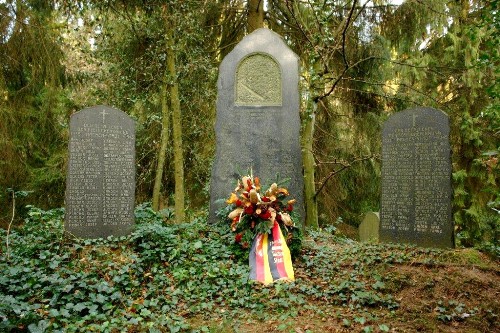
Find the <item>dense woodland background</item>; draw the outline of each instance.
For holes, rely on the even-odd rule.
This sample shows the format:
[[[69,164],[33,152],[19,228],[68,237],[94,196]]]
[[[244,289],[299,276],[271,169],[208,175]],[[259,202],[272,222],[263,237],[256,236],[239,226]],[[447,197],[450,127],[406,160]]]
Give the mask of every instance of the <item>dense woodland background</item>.
[[[407,0],[401,2],[382,0],[337,0],[267,1],[265,8],[262,1],[224,0],[148,1],[130,0],[78,1],[0,0],[0,222],[6,226],[12,218],[14,198],[18,224],[22,220],[26,204],[47,208],[62,207],[64,203],[69,118],[71,114],[91,105],[107,104],[121,109],[137,120],[137,203],[152,201],[155,187],[160,194],[154,201],[155,207],[175,206],[177,219],[187,219],[207,209],[210,168],[214,153],[216,84],[219,63],[240,39],[261,23],[280,34],[301,60],[301,78],[304,161],[307,175],[314,180],[307,185],[309,214],[318,218],[308,219],[308,226],[326,226],[340,221],[356,227],[366,211],[379,211],[380,180],[381,124],[393,113],[415,106],[428,106],[443,110],[450,116],[453,169],[453,209],[458,245],[498,246],[500,198],[498,157],[500,148],[499,19],[499,1],[461,0]]]

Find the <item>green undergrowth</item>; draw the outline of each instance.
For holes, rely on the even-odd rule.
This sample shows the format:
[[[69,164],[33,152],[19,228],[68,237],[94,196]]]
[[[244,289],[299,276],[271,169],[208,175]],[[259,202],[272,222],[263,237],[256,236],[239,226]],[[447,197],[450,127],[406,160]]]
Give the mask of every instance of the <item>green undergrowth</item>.
[[[277,320],[282,323],[275,326],[278,331],[293,331],[286,323],[308,312],[320,314],[328,308],[343,308],[348,310],[336,315],[338,321],[347,330],[386,332],[390,330],[390,323],[376,315],[377,311],[383,311],[385,318],[399,309],[400,301],[394,296],[404,285],[404,281],[397,281],[393,274],[384,274],[386,268],[401,264],[437,265],[449,256],[446,251],[399,245],[362,244],[339,237],[327,231],[309,232],[305,238],[303,249],[294,262],[296,281],[292,283],[279,283],[266,287],[248,280],[248,263],[236,255],[232,246],[234,237],[228,230],[228,226],[207,224],[205,217],[193,218],[192,223],[170,224],[164,222],[170,215],[169,211],[154,213],[147,204],[136,208],[137,227],[130,236],[102,239],[77,239],[69,237],[63,233],[63,209],[44,211],[31,206],[25,224],[9,233],[9,247],[6,247],[6,230],[1,230],[0,283],[0,331],[25,332],[206,332],[233,331],[235,322],[270,321]],[[450,306],[449,302],[440,304],[435,320],[453,319],[453,313],[445,313]]]

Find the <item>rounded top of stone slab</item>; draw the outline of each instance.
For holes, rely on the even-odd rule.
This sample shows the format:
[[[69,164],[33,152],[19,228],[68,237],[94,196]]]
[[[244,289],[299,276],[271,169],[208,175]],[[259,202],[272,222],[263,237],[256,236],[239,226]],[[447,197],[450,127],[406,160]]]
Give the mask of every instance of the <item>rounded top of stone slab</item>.
[[[118,109],[109,106],[103,105],[98,105],[96,106],[88,107],[74,113],[70,117],[72,123],[76,121],[83,121],[81,120],[90,121],[99,119],[103,118],[102,122],[106,121],[106,123],[119,121],[124,122],[132,126],[135,124],[135,120],[126,113]]]
[[[414,108],[410,108],[393,114],[384,122],[383,127],[383,132],[394,127],[401,127],[424,126],[431,126],[429,127],[441,126],[448,127],[448,115],[444,112],[440,110],[429,107],[416,107]]]
[[[221,68],[224,64],[224,63],[237,61],[241,58],[252,53],[266,53],[271,55],[280,63],[292,60],[297,61],[299,58],[286,44],[280,35],[270,29],[264,28],[259,28],[244,37],[224,59],[221,64]]]

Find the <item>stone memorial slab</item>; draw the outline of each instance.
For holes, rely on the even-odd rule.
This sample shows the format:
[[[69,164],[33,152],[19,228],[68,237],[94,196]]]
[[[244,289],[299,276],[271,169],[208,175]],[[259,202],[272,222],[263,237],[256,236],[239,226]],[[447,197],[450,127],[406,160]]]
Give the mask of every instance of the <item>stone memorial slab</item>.
[[[70,125],[69,157],[66,192],[66,206],[65,229],[76,237],[91,238],[128,235],[134,224],[135,182],[135,121],[122,111],[106,106],[96,106],[79,111],[71,116]]]
[[[359,226],[359,236],[361,242],[378,242],[379,238],[379,232],[380,220],[378,212],[370,212],[365,215],[365,217]]]
[[[216,154],[212,169],[210,195],[210,222],[216,222],[215,212],[224,205],[219,199],[226,199],[234,188],[240,174],[245,175],[251,167],[254,176],[258,176],[264,184],[269,185],[276,181],[278,175],[280,179],[290,178],[289,183],[285,185],[290,193],[290,198],[297,198],[295,208],[301,216],[301,224],[304,217],[303,192],[302,159],[299,137],[300,129],[299,106],[299,65],[298,56],[289,49],[279,35],[268,29],[262,28],[256,30],[244,38],[222,61],[219,71],[216,125]]]
[[[451,152],[449,140],[449,122],[448,117],[444,112],[430,108],[413,108],[394,114],[384,123],[382,138],[382,178],[380,240],[384,242],[409,243],[427,247],[454,247],[453,226],[451,218]]]

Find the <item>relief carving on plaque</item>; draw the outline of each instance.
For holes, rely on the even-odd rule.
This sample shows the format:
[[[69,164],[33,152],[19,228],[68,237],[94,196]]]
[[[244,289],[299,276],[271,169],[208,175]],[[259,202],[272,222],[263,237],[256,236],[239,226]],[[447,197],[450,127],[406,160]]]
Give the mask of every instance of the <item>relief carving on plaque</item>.
[[[281,73],[279,64],[269,55],[258,53],[254,53],[245,58],[239,63],[236,74],[236,83],[235,104],[239,106],[282,106],[282,100]]]

